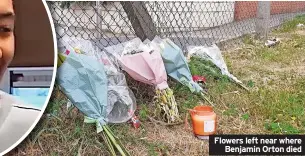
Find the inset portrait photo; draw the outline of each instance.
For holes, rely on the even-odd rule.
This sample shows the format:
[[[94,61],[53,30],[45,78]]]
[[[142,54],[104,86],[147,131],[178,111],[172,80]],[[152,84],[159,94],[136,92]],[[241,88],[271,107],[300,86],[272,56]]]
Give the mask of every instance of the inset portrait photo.
[[[38,122],[45,109],[52,91],[55,69],[54,65],[56,53],[55,49],[56,45],[56,41],[54,41],[53,28],[46,3],[41,0],[1,0],[0,3],[0,155],[4,155],[19,144],[30,132]]]

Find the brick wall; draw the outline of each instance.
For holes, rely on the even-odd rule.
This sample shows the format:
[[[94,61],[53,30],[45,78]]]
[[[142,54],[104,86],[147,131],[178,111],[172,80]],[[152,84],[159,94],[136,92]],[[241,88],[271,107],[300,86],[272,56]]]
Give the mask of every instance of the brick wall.
[[[271,4],[271,14],[274,15],[274,14],[289,13],[303,11],[305,11],[305,2],[303,1],[290,1],[292,2],[284,1],[272,1]],[[234,19],[238,21],[239,20],[247,19],[248,18],[252,18],[256,16],[256,13],[258,2],[250,1],[236,1],[235,4],[235,10]]]

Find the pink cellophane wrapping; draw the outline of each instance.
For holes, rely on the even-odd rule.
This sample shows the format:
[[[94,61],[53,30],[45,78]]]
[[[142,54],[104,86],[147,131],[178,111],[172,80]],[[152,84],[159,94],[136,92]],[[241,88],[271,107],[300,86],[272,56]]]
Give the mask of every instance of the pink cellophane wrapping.
[[[120,64],[124,71],[126,71],[130,76],[136,80],[147,84],[156,86],[156,88],[161,90],[167,88],[168,88],[167,79],[167,75],[163,61],[159,49],[151,47],[143,43],[138,37],[129,41],[109,47],[106,47],[107,51],[111,51],[111,55],[115,57]],[[141,52],[136,54],[131,55],[125,54],[132,51]]]
[[[123,69],[133,78],[136,80],[147,84],[154,85],[159,89],[161,90],[167,88],[168,88],[167,79],[167,75],[162,58],[159,52],[155,51],[150,54],[150,52],[146,51],[144,52],[132,55],[128,55],[122,56],[121,61]]]

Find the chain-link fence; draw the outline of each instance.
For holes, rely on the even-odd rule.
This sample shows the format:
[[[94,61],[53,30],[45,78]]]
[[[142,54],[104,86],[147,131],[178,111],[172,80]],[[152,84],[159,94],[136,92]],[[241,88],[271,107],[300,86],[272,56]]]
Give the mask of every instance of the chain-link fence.
[[[155,1],[145,2],[130,2],[126,1],[122,2],[99,1],[95,2],[48,2],[55,25],[57,34],[57,39],[62,42],[80,39],[84,39],[92,41],[100,48],[116,44],[138,37],[142,39],[152,39],[157,35],[163,38],[167,37],[174,41],[179,46],[184,49],[189,45],[209,45],[226,41],[248,34],[254,33],[262,28],[257,26],[259,19],[270,28],[274,28],[280,25],[285,21],[301,14],[305,14],[305,2],[269,2],[268,8],[258,9],[266,4],[258,4],[262,2],[248,1],[227,1],[189,2],[183,1],[153,2]]]

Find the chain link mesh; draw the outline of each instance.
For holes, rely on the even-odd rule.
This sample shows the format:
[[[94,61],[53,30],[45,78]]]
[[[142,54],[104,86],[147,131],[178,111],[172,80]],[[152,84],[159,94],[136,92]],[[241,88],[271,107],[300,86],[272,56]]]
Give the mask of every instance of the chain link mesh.
[[[105,47],[126,41],[136,37],[143,39],[147,38],[152,39],[150,36],[158,35],[163,38],[167,37],[174,41],[179,46],[184,49],[189,45],[209,45],[226,41],[248,34],[255,33],[255,24],[257,13],[258,2],[252,1],[218,1],[200,2],[172,1],[164,2],[160,1],[138,2],[112,2],[108,1],[74,2],[53,2],[48,3],[54,22],[56,28],[57,38],[60,42],[64,42],[66,37],[70,40],[84,39],[89,40],[96,44],[101,50]],[[271,2],[271,13],[269,27],[272,28],[279,26],[285,21],[305,12],[305,2]]]

